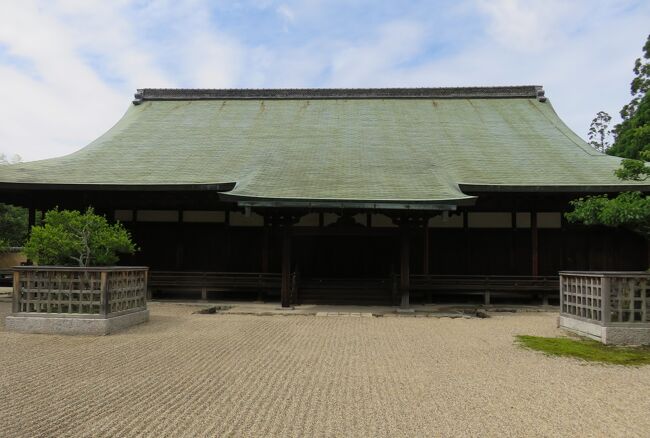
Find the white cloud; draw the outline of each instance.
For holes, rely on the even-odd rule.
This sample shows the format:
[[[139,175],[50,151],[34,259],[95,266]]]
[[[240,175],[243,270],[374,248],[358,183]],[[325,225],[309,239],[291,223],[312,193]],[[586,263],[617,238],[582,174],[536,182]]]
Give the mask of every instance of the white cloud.
[[[17,153],[29,160],[67,154],[94,140],[116,122],[127,107],[136,87],[313,87],[436,86],[543,84],[560,116],[579,134],[583,136],[593,115],[601,109],[615,114],[627,100],[633,60],[640,54],[650,18],[650,4],[631,0],[597,1],[468,0],[444,8],[423,3],[420,10],[397,13],[390,9],[381,16],[355,2],[303,2],[262,0],[252,4],[224,2],[218,9],[210,0],[164,0],[149,2],[86,0],[26,0],[0,4],[0,134],[0,152],[10,156]],[[240,15],[253,8],[257,26],[272,22],[256,36],[258,30],[220,16],[235,7]],[[230,23],[230,28],[220,27],[219,22]],[[349,15],[364,10],[364,16]]]
[[[295,14],[292,8],[285,4],[281,4],[283,5],[278,6],[276,10],[277,12],[285,21],[289,22],[293,22],[295,18]]]

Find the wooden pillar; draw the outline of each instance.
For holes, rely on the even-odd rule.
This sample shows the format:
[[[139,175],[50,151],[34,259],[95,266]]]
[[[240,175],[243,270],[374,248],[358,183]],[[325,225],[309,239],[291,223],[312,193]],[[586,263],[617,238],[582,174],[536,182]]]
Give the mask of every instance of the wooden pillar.
[[[468,214],[469,214],[466,210],[463,214],[463,233],[464,237],[465,259],[465,275],[472,275],[473,273],[471,269],[471,246],[469,229],[468,222]]]
[[[222,259],[225,261],[224,267],[223,265],[220,270],[228,272],[233,268],[231,268],[230,257],[231,232],[230,221],[230,210],[225,210],[224,230],[224,234],[223,255],[226,256]]]
[[[261,261],[261,271],[264,273],[269,273],[269,267],[270,235],[269,224],[267,223],[267,219],[265,216],[265,222],[263,228],[262,242]],[[261,288],[258,290],[257,301],[264,301],[265,295],[265,291]]]
[[[282,307],[290,307],[291,301],[290,293],[291,283],[290,273],[291,261],[291,245],[290,224],[284,224],[282,228],[282,261],[281,284],[281,303]]]
[[[516,235],[517,229],[516,212],[514,209],[511,213],[511,220],[510,253],[510,275],[517,275],[516,256]]]
[[[423,261],[422,272],[425,276],[429,274],[429,233],[428,220],[424,222],[423,233]]]
[[[270,232],[269,225],[265,223],[263,229],[262,243],[261,266],[261,271],[265,273],[269,272],[269,262],[270,240]]]
[[[532,211],[531,214],[531,260],[532,258],[531,275],[534,276],[539,276],[539,264],[538,241],[537,214],[536,211]]]
[[[184,225],[183,223],[184,219],[183,210],[178,210],[178,221],[176,233],[176,260],[175,262],[177,270],[182,270],[183,259],[184,245]]]
[[[410,242],[409,229],[407,224],[401,224],[400,227],[401,252],[400,263],[400,291],[401,295],[400,306],[402,308],[409,308],[410,304],[409,302],[410,298]]]

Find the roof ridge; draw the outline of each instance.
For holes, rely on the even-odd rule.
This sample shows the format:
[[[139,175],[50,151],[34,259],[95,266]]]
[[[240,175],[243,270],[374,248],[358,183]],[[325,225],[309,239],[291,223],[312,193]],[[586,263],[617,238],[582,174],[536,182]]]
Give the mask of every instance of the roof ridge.
[[[136,106],[144,101],[169,100],[256,99],[371,99],[394,98],[437,98],[441,99],[450,98],[536,98],[543,103],[546,99],[542,85],[522,85],[517,86],[448,87],[392,88],[290,88],[240,89],[195,89],[173,88],[148,88],[138,89],[133,102]]]

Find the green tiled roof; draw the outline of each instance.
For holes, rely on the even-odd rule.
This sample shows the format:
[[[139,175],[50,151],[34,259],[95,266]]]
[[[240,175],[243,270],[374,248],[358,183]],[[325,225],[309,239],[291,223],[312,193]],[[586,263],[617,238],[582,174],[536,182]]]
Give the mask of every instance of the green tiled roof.
[[[64,157],[0,167],[0,183],[74,185],[106,185],[135,187],[235,184],[228,195],[251,200],[457,203],[473,199],[466,192],[505,190],[616,190],[625,188],[613,174],[621,160],[596,152],[561,121],[539,87],[503,87],[497,88],[443,89],[336,90],[139,90],[136,101],[114,127],[85,148]]]

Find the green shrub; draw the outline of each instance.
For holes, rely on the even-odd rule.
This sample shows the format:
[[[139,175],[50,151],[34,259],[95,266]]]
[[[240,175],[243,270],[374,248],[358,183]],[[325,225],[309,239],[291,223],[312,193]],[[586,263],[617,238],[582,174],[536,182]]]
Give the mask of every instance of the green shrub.
[[[118,253],[132,254],[137,250],[131,239],[130,233],[120,223],[110,224],[104,216],[96,215],[91,207],[86,212],[72,211],[56,209],[46,212],[43,226],[34,226],[29,239],[25,245],[24,250],[27,257],[42,265],[79,266],[83,267],[115,264],[119,260]]]

